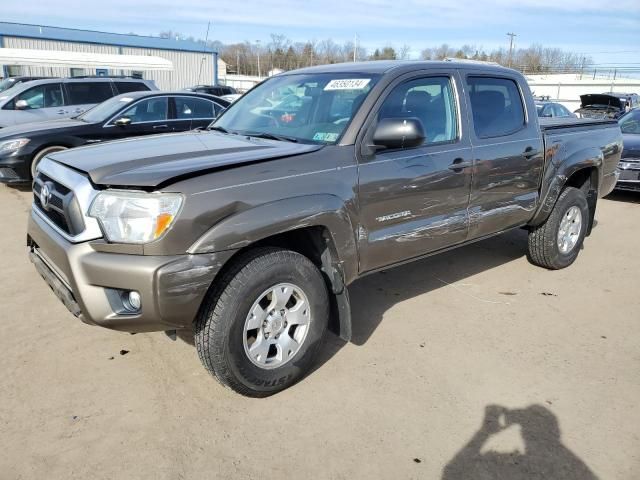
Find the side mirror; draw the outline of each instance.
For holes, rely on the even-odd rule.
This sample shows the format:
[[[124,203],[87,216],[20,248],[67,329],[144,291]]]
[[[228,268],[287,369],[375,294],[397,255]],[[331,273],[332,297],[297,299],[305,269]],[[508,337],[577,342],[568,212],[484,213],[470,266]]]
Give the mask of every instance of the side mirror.
[[[373,140],[374,146],[391,149],[416,147],[422,145],[426,139],[426,137],[422,123],[418,118],[410,117],[408,118],[384,118],[379,121],[373,136]]]
[[[121,117],[114,121],[114,125],[121,127],[123,127],[127,126],[131,124],[131,119],[128,117]]]
[[[15,109],[18,110],[24,110],[29,108],[29,106],[28,101],[20,99],[22,100],[17,100],[15,103]]]

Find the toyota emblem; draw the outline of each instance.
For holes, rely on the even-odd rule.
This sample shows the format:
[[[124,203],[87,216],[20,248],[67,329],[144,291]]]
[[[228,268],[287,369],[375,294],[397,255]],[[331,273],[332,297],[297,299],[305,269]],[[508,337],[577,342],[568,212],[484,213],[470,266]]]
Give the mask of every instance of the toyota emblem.
[[[41,191],[39,196],[41,205],[44,209],[47,209],[52,195],[51,188],[48,183],[45,183],[42,187]]]

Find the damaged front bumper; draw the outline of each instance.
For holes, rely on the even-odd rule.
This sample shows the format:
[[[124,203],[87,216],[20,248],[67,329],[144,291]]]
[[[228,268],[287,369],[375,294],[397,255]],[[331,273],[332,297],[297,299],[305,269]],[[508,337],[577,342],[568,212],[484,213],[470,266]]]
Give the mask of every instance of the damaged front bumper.
[[[37,270],[56,295],[72,313],[86,323],[127,332],[143,332],[169,330],[189,327],[195,318],[206,294],[216,275],[231,255],[232,251],[209,254],[162,256],[148,256],[96,251],[90,242],[73,244],[64,238],[39,216],[32,212],[29,221],[27,241],[30,257]],[[126,303],[126,292],[139,292],[141,305],[139,310],[132,311]]]

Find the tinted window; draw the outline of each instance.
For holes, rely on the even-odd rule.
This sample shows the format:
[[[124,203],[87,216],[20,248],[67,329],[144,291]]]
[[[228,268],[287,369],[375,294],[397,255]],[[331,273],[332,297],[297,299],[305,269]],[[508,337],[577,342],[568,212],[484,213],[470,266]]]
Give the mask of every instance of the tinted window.
[[[176,111],[176,119],[213,119],[215,116],[214,103],[208,100],[192,97],[175,97]]]
[[[166,120],[168,117],[168,101],[167,97],[157,97],[146,100],[140,102],[125,111],[121,116],[130,118],[132,123],[150,122]]]
[[[430,77],[410,81],[397,86],[388,96],[381,107],[378,115],[378,119],[394,117],[400,118],[409,117],[418,118],[422,123],[426,136],[425,144],[455,140],[457,135],[456,120],[456,112],[450,78],[444,77]]]
[[[22,100],[26,101],[28,105],[28,109],[50,108],[63,106],[63,96],[60,84],[45,84],[27,90],[18,95],[10,102],[5,107],[5,109],[13,109],[15,106],[15,102]]]
[[[512,80],[508,79],[484,77],[468,77],[467,81],[476,136],[483,138],[502,136],[519,131],[524,124],[525,119],[522,99],[517,84]]]
[[[116,81],[114,83],[117,89],[120,94],[125,93],[136,91],[148,91],[150,90],[147,85],[141,82],[130,82]]]
[[[93,104],[100,103],[114,96],[110,82],[72,82],[66,83],[66,87],[69,97],[69,105]]]
[[[622,133],[631,134],[640,134],[640,110],[635,110],[628,113],[621,118],[620,118],[619,122]]]

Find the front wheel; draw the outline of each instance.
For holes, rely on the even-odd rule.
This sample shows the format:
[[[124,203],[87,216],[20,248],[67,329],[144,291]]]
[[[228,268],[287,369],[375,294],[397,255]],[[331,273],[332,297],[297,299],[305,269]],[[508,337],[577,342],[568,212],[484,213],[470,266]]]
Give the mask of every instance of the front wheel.
[[[584,194],[579,188],[567,187],[561,193],[554,208],[545,223],[531,230],[528,239],[528,258],[533,264],[550,269],[560,269],[571,265],[577,257],[584,241],[590,219],[588,203]]]
[[[195,324],[195,341],[199,356],[206,369],[223,384],[244,395],[258,397],[268,396],[291,386],[309,371],[328,325],[329,301],[326,285],[317,267],[307,257],[292,251],[273,248],[261,248],[241,256],[216,284],[206,300]]]

